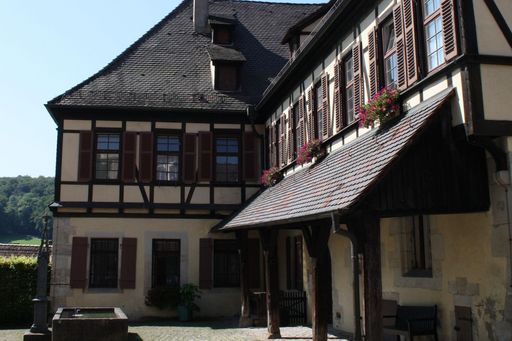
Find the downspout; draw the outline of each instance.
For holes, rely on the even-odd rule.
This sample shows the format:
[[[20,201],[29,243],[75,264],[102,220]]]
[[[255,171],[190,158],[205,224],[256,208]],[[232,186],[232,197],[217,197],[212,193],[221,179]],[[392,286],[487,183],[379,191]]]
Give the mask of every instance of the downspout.
[[[352,233],[347,230],[341,229],[337,218],[337,214],[333,212],[331,214],[332,227],[335,234],[348,238],[350,240],[352,248],[352,257],[353,279],[353,294],[354,306],[355,326],[355,330],[354,341],[362,341],[361,332],[361,323],[360,302],[359,279],[359,275],[360,271],[359,267],[358,244],[356,236]]]

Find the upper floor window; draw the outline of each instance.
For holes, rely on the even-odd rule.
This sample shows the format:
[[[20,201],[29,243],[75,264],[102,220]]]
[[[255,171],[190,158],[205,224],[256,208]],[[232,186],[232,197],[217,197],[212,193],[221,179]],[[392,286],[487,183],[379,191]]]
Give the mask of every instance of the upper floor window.
[[[322,103],[322,91],[321,82],[319,82],[315,85],[314,92],[314,104],[313,108],[314,128],[314,138],[316,139],[321,138],[323,134],[322,130],[323,126]]]
[[[351,123],[355,119],[354,96],[354,81],[353,64],[353,60],[351,55],[344,61],[345,81],[345,88],[344,90],[345,94],[344,99],[345,97],[346,113],[346,122]]]
[[[215,25],[212,30],[212,40],[214,44],[225,45],[229,45],[233,43],[233,37],[232,30],[231,26],[227,25]]]
[[[156,149],[157,149],[156,166],[156,179],[160,181],[179,181],[180,149],[180,140],[178,136],[174,135],[158,135]]]
[[[239,140],[237,137],[219,136],[215,138],[215,171],[216,181],[221,182],[239,182]]]
[[[90,267],[89,286],[92,288],[117,288],[118,284],[118,239],[113,238],[105,239],[100,239],[92,238],[90,241],[91,245],[90,254]]]
[[[100,133],[96,135],[96,152],[95,175],[96,179],[115,180],[119,178],[120,141],[120,134],[114,133]]]
[[[300,137],[299,116],[299,104],[295,103],[292,108],[291,116],[292,122],[292,131],[291,129],[293,136],[293,152],[292,150],[293,155],[297,155],[298,149],[301,147],[300,142],[301,144]]]
[[[216,63],[215,68],[215,89],[223,91],[239,91],[239,65],[237,64],[220,63]]]
[[[424,26],[426,47],[427,63],[428,71],[432,70],[444,63],[443,29],[442,27],[441,12],[440,0],[424,0],[423,4],[424,6]]]
[[[395,40],[395,35],[393,21],[389,19],[382,27],[381,33],[383,44],[383,48],[384,74],[385,86],[396,86],[397,76],[397,60]]]

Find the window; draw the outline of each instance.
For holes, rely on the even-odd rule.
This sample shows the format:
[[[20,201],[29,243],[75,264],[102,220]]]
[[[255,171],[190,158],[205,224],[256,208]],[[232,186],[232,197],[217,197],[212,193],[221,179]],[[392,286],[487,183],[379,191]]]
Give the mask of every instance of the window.
[[[95,175],[96,179],[115,180],[119,178],[120,138],[120,134],[112,133],[100,133],[96,135],[96,162]]]
[[[154,239],[152,246],[152,287],[171,286],[176,286],[180,284],[180,240],[174,239]]]
[[[156,178],[160,181],[179,181],[180,157],[180,145],[181,145],[179,137],[174,135],[157,135],[157,146],[156,169]]]
[[[395,34],[394,30],[393,21],[390,19],[382,25],[381,35],[383,43],[383,51],[384,71],[384,75],[385,85],[395,87],[397,80],[397,61],[395,41]]]
[[[215,89],[223,91],[239,91],[239,82],[238,71],[239,67],[238,65],[217,63],[215,66]]]
[[[91,239],[90,260],[90,280],[89,287],[94,288],[118,288],[118,239]]]
[[[351,123],[355,119],[354,96],[354,81],[353,64],[353,60],[351,55],[344,61],[345,79],[345,97],[344,95],[346,106],[346,122]]]
[[[275,166],[279,167],[280,166],[280,162],[279,153],[281,147],[279,143],[280,141],[280,120],[281,119],[277,118],[275,123],[274,130],[274,137],[273,135],[274,141],[274,150]]]
[[[315,85],[314,94],[313,119],[314,121],[314,131],[315,133],[314,138],[317,139],[323,137],[323,121],[322,108],[323,110],[322,101],[322,91],[321,82],[317,82],[319,83]]]
[[[431,250],[430,229],[428,216],[423,216],[419,216],[407,217],[403,218],[403,243],[402,241],[403,248],[402,252],[403,266],[403,272],[405,276],[428,277],[432,277],[432,259]]]
[[[297,103],[293,105],[292,110],[291,116],[292,120],[292,131],[291,129],[293,136],[293,153],[294,157],[291,158],[294,158],[298,153],[298,151],[301,146],[300,145],[300,137],[299,116],[299,104]]]
[[[432,70],[444,63],[444,54],[443,37],[441,15],[440,0],[424,0],[423,4],[424,16],[424,25],[428,71]]]
[[[240,284],[240,262],[236,240],[214,240],[214,287],[238,287]]]
[[[228,45],[233,43],[232,36],[232,28],[226,25],[215,25],[213,28],[212,33],[213,35],[212,40],[214,44],[224,45]]]
[[[303,268],[302,245],[302,236],[297,236],[293,237],[286,237],[286,250],[287,272],[287,289],[292,290],[303,290]]]
[[[215,138],[215,150],[216,154],[215,159],[215,167],[216,181],[221,182],[239,182],[239,139],[235,137],[220,136]]]

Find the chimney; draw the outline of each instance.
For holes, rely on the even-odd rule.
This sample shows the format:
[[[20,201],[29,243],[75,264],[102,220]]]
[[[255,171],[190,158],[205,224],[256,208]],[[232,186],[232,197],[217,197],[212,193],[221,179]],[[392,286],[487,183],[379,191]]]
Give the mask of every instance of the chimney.
[[[209,33],[208,24],[208,0],[193,0],[193,16],[194,32],[201,34],[205,34]]]

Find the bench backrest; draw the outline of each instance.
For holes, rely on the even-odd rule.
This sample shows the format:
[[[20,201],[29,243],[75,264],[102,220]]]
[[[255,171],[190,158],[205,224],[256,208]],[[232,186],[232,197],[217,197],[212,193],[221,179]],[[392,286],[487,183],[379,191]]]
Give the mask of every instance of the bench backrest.
[[[408,325],[407,321],[413,319],[426,319],[423,321],[418,321],[411,324],[412,328],[419,332],[420,331],[424,331],[435,330],[436,326],[437,314],[437,306],[400,306],[400,304],[397,308],[397,314],[396,327],[400,329],[407,329]]]

